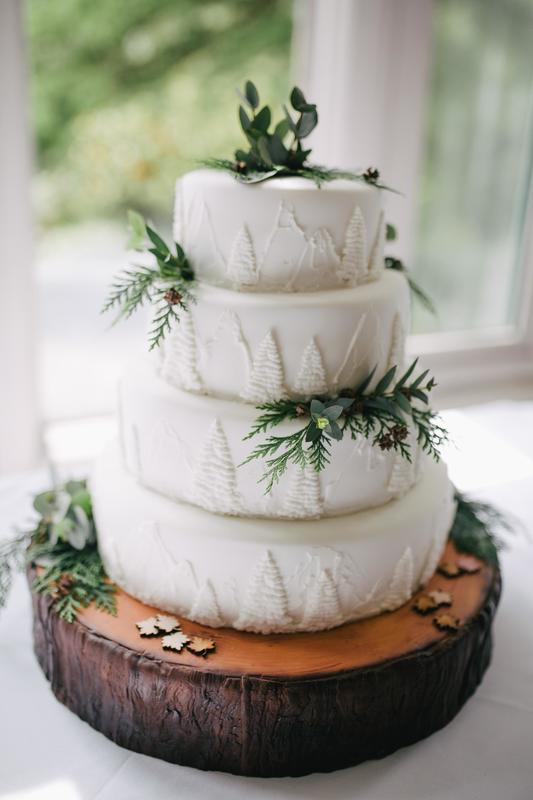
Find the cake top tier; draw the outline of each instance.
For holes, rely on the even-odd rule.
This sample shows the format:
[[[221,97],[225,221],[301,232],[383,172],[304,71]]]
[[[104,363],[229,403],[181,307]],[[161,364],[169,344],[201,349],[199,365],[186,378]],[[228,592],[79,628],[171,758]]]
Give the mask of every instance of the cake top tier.
[[[198,279],[210,284],[248,291],[278,291],[283,292],[314,291],[355,285],[379,278],[383,268],[384,224],[380,190],[361,181],[337,180],[319,187],[304,178],[284,177],[253,185],[244,185],[227,173],[206,169],[189,172],[176,182],[174,238],[182,244]]]

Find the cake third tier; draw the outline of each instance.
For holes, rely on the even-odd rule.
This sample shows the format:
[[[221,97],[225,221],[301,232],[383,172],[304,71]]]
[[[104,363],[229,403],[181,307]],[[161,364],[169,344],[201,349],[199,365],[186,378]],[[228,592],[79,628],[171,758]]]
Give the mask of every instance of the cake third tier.
[[[412,457],[410,461],[393,451],[383,451],[362,436],[354,441],[348,436],[335,443],[330,463],[319,474],[310,467],[303,469],[291,464],[283,477],[267,495],[261,477],[266,467],[262,459],[243,464],[261,435],[246,441],[257,415],[256,408],[246,403],[199,395],[172,387],[159,378],[150,360],[146,359],[129,368],[121,383],[119,412],[123,457],[128,470],[143,485],[175,499],[184,500],[216,513],[240,516],[281,517],[291,519],[333,516],[377,506],[406,493],[417,481],[427,458],[411,436]],[[285,435],[301,428],[301,421],[284,423],[276,428],[276,434]]]

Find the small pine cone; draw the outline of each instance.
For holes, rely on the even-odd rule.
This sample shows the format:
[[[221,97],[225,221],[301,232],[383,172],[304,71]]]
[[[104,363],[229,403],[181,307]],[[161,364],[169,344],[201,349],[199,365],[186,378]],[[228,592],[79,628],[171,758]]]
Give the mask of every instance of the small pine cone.
[[[236,161],[235,164],[235,170],[239,173],[245,173],[247,169],[247,165],[246,162],[242,161]]]
[[[388,451],[392,449],[394,444],[392,437],[388,434],[383,434],[378,440],[378,445],[382,451]]]
[[[165,301],[171,305],[181,304],[182,298],[181,293],[176,290],[172,288],[167,291],[164,296]]]
[[[407,437],[408,433],[407,426],[400,424],[395,424],[391,430],[391,434],[393,439],[396,443],[403,441]]]
[[[379,170],[374,167],[370,167],[364,172],[363,176],[367,182],[375,182],[379,179],[380,175]]]
[[[295,409],[297,416],[301,417],[302,416],[307,416],[309,412],[307,408],[302,404],[298,404]]]

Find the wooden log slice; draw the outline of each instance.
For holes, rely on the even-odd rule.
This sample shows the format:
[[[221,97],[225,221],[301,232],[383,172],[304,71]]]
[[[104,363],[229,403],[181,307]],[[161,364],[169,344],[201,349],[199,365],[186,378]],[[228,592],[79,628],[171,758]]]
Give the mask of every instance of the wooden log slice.
[[[436,574],[426,589],[398,610],[328,631],[308,634],[257,635],[228,629],[212,629],[181,619],[184,633],[213,637],[217,650],[206,658],[163,650],[160,637],[141,638],[134,623],[158,612],[119,591],[116,619],[91,607],[70,625],[57,617],[48,598],[34,594],[34,642],[36,655],[56,697],[86,722],[123,747],[183,765],[255,776],[294,776],[329,771],[381,757],[425,737],[447,724],[475,691],[489,663],[492,648],[491,627],[501,590],[499,571],[479,561],[480,571],[452,579]],[[452,594],[452,605],[424,616],[414,613],[413,604],[417,597],[439,587]],[[456,633],[438,630],[433,620],[444,613],[460,620]],[[456,561],[459,555],[449,543],[443,560]]]

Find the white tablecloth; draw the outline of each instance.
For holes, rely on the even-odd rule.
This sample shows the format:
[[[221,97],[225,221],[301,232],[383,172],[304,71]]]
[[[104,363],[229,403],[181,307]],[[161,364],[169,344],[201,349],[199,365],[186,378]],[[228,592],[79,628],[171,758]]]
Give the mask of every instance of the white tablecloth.
[[[504,591],[495,626],[495,650],[491,667],[476,695],[446,729],[381,761],[372,762],[331,774],[292,779],[251,779],[175,766],[119,748],[85,724],[55,700],[32,654],[29,595],[22,578],[17,578],[7,609],[0,613],[0,797],[12,800],[76,800],[164,800],[172,798],[232,800],[332,799],[388,800],[533,800],[533,543],[527,531],[533,531],[533,403],[498,403],[445,414],[456,445],[446,452],[452,476],[459,488],[471,491],[513,513],[522,524],[502,556]],[[43,484],[42,474],[0,482],[0,536],[9,533],[12,524],[24,522],[30,494]]]

